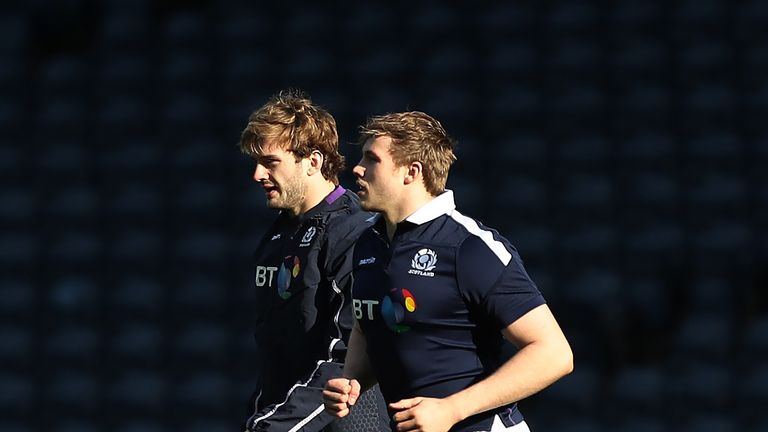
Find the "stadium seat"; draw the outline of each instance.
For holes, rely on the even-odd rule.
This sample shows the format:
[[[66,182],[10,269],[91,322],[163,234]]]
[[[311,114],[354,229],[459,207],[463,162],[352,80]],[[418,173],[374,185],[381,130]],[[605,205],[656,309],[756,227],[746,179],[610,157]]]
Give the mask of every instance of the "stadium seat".
[[[199,374],[183,379],[174,389],[174,400],[183,406],[192,408],[199,413],[221,413],[226,410],[230,389],[230,383],[228,378],[224,375],[217,372],[201,370]]]
[[[120,231],[109,243],[108,248],[108,257],[121,265],[131,265],[145,268],[153,266],[162,260],[164,248],[163,235],[157,231],[144,229],[136,227],[124,227]]]
[[[202,313],[216,313],[225,310],[227,292],[226,285],[226,281],[221,278],[216,278],[215,275],[192,271],[183,275],[179,281],[173,284],[177,287],[172,293],[171,300],[175,307],[181,308],[188,311],[193,312],[198,316]]]
[[[128,321],[121,324],[111,339],[109,352],[116,364],[152,366],[157,366],[162,361],[164,350],[162,330],[157,323],[148,321]]]
[[[201,418],[192,418],[188,419],[184,429],[193,432],[226,432],[231,430],[231,419],[225,417],[219,418],[211,418],[206,416]]]
[[[18,367],[27,365],[31,358],[33,342],[33,334],[29,329],[17,325],[7,324],[2,324],[0,327],[0,363],[11,370]],[[3,313],[4,318],[9,317]],[[5,286],[3,286],[3,293],[5,290]]]
[[[611,407],[609,411],[611,415],[621,418],[632,415],[637,416],[641,415],[652,417],[660,414],[663,408],[664,382],[664,374],[658,367],[642,365],[638,366],[628,365],[618,371],[610,385],[610,392],[608,398]]]
[[[164,206],[164,202],[161,191],[157,188],[143,182],[133,182],[128,185],[124,185],[119,189],[110,194],[109,199],[105,206],[110,219],[120,221],[139,223],[143,221],[151,221],[158,220],[162,217]],[[136,161],[137,165],[134,169],[138,169],[142,162]]]
[[[763,315],[754,318],[747,323],[745,331],[741,334],[740,350],[745,360],[743,363],[752,364],[768,358],[768,316]]]
[[[153,72],[146,57],[138,54],[122,54],[108,57],[103,60],[99,69],[99,85],[109,90],[109,92],[140,92],[145,91],[145,94],[150,94],[148,83]]]
[[[118,280],[114,289],[110,290],[110,306],[112,310],[119,314],[146,315],[153,315],[160,311],[164,304],[164,293],[167,288],[163,284],[159,279],[149,274],[133,273],[127,273]]]
[[[130,179],[130,182],[121,181],[116,184],[119,189],[128,191],[134,188],[146,188],[148,181],[161,177],[161,165],[164,161],[163,147],[154,139],[143,135],[132,138],[119,138],[113,141],[109,149],[102,151],[98,156],[98,167],[106,174],[113,176],[119,176],[120,180]],[[159,193],[156,186],[152,187],[155,193]],[[111,183],[109,175],[105,181]]]
[[[657,266],[667,259],[666,263],[674,262],[679,259],[679,254],[684,250],[685,233],[683,229],[678,223],[659,221],[655,223],[649,222],[630,228],[622,238],[628,252],[637,259],[629,265],[634,266],[646,264]],[[642,203],[637,203],[640,209]]]
[[[26,223],[34,219],[38,208],[38,196],[31,187],[23,185],[17,186],[7,186],[0,189],[0,222],[7,227]]]
[[[98,384],[94,375],[88,371],[68,370],[58,370],[50,380],[46,386],[46,393],[45,398],[57,411],[71,413],[94,413],[100,402],[100,389]]]
[[[39,84],[45,91],[49,95],[60,95],[64,94],[75,97],[85,90],[88,82],[88,71],[86,63],[83,59],[75,56],[62,55],[51,59],[43,66],[39,80]]]
[[[657,170],[647,171],[643,170],[638,172],[633,171],[626,177],[627,185],[623,192],[623,196],[627,206],[631,207],[635,210],[649,209],[654,212],[674,209],[680,205],[681,193],[681,188],[680,181],[675,177],[662,170]]]
[[[727,364],[713,363],[703,363],[694,357],[683,361],[680,365],[668,368],[665,380],[667,384],[665,398],[669,415],[673,418],[684,418],[690,416],[711,413],[727,413],[733,398],[732,391],[732,373]],[[713,344],[718,342],[713,340]]]
[[[173,346],[174,354],[181,362],[190,362],[190,366],[201,365],[220,365],[227,353],[229,338],[224,328],[219,325],[206,322],[198,321],[185,324],[173,338],[174,341]]]
[[[674,139],[665,132],[661,130],[645,130],[629,135],[626,139],[620,142],[619,149],[619,156],[623,166],[628,167],[638,166],[639,167],[647,167],[656,166],[662,168],[666,168],[674,158],[678,146]]]
[[[198,230],[198,232],[183,234],[181,238],[174,247],[173,253],[174,259],[181,263],[195,263],[199,265],[216,266],[220,266],[225,264],[232,250],[232,246],[230,243],[230,237],[219,231],[214,231]]]
[[[564,183],[564,187],[558,201],[561,208],[568,212],[580,212],[583,214],[599,214],[604,215],[611,210],[613,204],[614,190],[613,183],[609,177],[604,175],[586,175],[578,174],[566,177]]]
[[[26,413],[32,409],[35,395],[35,385],[31,377],[5,370],[0,375],[0,412],[8,413],[13,412],[17,413],[22,412]]]
[[[50,131],[55,134],[54,139],[61,139],[64,137],[81,138],[86,130],[88,119],[86,112],[86,103],[78,94],[74,96],[51,98],[45,102],[41,108],[36,124],[40,128],[45,131]]]
[[[15,421],[8,419],[2,419],[0,422],[0,430],[7,432],[32,432],[33,430],[32,426],[27,423],[29,422]]]
[[[641,417],[629,417],[611,427],[610,430],[617,432],[664,432],[668,430],[660,418],[654,417],[643,416]]]
[[[22,127],[25,123],[25,119],[21,112],[21,108],[17,102],[13,100],[5,98],[0,98],[0,127],[8,134],[12,136],[17,135],[28,132]]]
[[[768,365],[763,357],[762,359],[755,359],[754,365],[739,371],[740,373],[736,374],[737,381],[735,390],[736,394],[736,411],[740,417],[749,422],[756,422],[764,420],[763,410],[768,403]]]
[[[103,21],[100,27],[100,51],[104,53],[133,53],[146,55],[146,49],[152,45],[154,39],[152,35],[151,28],[154,24],[147,18],[148,13],[136,12],[131,13],[111,12],[107,12]],[[132,2],[123,4],[134,4]]]
[[[497,150],[497,159],[491,162],[500,164],[503,167],[511,168],[514,173],[521,173],[540,174],[547,161],[548,143],[540,136],[536,134],[524,133],[512,133],[506,137],[503,144],[502,142]],[[460,142],[459,147],[460,156],[463,147]]]
[[[124,416],[128,411],[132,417],[149,413],[162,413],[165,407],[168,388],[168,381],[156,371],[136,369],[128,369],[122,371],[113,381],[108,393],[110,402],[121,407],[120,412]]]
[[[511,77],[527,77],[534,73],[538,61],[536,49],[529,44],[519,41],[515,41],[510,43],[495,46],[485,61],[483,67],[485,74],[493,83],[507,81]]]
[[[562,167],[566,167],[566,169],[593,169],[597,170],[604,169],[610,160],[611,152],[609,143],[604,137],[597,135],[576,135],[560,142],[556,148],[557,152],[557,157]]]
[[[187,51],[175,52],[164,59],[164,63],[161,74],[162,84],[164,89],[170,91],[187,90],[193,92],[200,92],[201,88],[207,86],[210,81],[213,70],[212,60],[201,52],[197,50]]]
[[[17,229],[12,232],[5,234],[0,238],[0,266],[6,267],[25,266],[35,263],[39,256],[41,249],[41,244],[37,234],[28,230]]]
[[[618,73],[629,77],[636,76],[638,77],[643,76],[648,72],[660,72],[664,70],[667,53],[667,48],[663,42],[659,39],[644,37],[632,37],[617,40],[617,49],[612,51],[608,58],[611,65],[610,68]],[[655,15],[654,9],[659,7],[647,2],[631,2],[636,4],[641,3],[643,8],[651,8],[650,15]],[[623,2],[616,5],[617,9],[624,5],[631,3]]]
[[[492,207],[514,212],[518,215],[529,214],[540,214],[544,212],[548,204],[548,194],[547,185],[541,180],[535,177],[519,175],[509,175],[503,181],[504,187],[500,188],[493,193],[494,199],[494,203]]]
[[[63,232],[53,238],[49,247],[49,257],[54,261],[54,265],[64,267],[71,265],[85,266],[92,268],[98,266],[98,259],[102,256],[103,248],[103,243],[99,237],[99,233],[81,229],[71,229]]]
[[[46,212],[48,216],[58,221],[62,224],[69,222],[74,223],[86,223],[97,218],[99,206],[99,198],[95,190],[85,185],[75,185],[59,189],[47,204]],[[80,167],[76,169],[82,170],[85,167]]]
[[[690,285],[690,289],[687,298],[687,302],[692,312],[696,314],[702,314],[718,316],[731,320],[735,311],[736,293],[727,279],[712,277],[713,278],[700,277]]]
[[[574,39],[570,40],[565,40],[560,44],[554,47],[553,51],[547,58],[546,66],[557,73],[569,76],[569,78],[577,77],[588,78],[593,78],[601,64],[602,60],[600,47],[595,41],[587,39]]]
[[[679,430],[682,432],[734,432],[742,430],[736,423],[734,420],[723,414],[700,414],[687,421]]]
[[[732,132],[723,130],[716,132],[694,137],[686,141],[684,149],[687,159],[693,161],[706,164],[711,167],[721,172],[726,169],[729,168],[737,172],[744,162],[745,150],[744,142]],[[713,174],[718,175],[725,175],[725,173],[721,174],[715,174],[716,170],[712,169]]]
[[[127,419],[115,428],[116,432],[163,432],[168,429],[160,422],[149,419],[137,419]]]
[[[732,341],[731,337],[732,323],[725,317],[709,314],[698,314],[687,316],[675,333],[673,354],[678,355],[682,364],[696,359],[703,360],[719,361],[726,360],[732,349]]]
[[[92,366],[97,364],[99,353],[99,334],[93,328],[82,325],[68,324],[63,324],[48,336],[45,342],[45,351],[51,360],[60,365]]]
[[[545,405],[556,406],[565,418],[581,415],[588,416],[595,414],[595,410],[598,404],[602,377],[599,370],[583,362],[580,367],[574,369],[572,373],[564,377],[542,392],[538,397]]]
[[[33,316],[39,303],[37,301],[37,286],[34,280],[28,276],[20,276],[8,274],[3,274],[0,278],[0,285],[2,288],[2,294],[3,300],[0,304],[0,315],[11,318],[16,316],[22,321],[24,316]]]
[[[166,48],[171,52],[177,51],[181,49],[193,49],[198,50],[207,47],[206,43],[209,33],[209,23],[206,16],[195,11],[187,9],[179,9],[173,11],[164,23],[163,34],[162,38]]]
[[[59,419],[51,428],[52,431],[57,432],[95,432],[101,429],[93,422],[87,419],[73,419],[65,418],[63,419]]]
[[[123,138],[127,134],[130,136],[135,136],[149,130],[148,126],[153,123],[149,120],[154,111],[147,107],[147,103],[143,98],[134,96],[109,95],[104,98],[102,105],[97,109],[95,118],[97,126],[107,131],[113,131],[118,130],[123,132]]]

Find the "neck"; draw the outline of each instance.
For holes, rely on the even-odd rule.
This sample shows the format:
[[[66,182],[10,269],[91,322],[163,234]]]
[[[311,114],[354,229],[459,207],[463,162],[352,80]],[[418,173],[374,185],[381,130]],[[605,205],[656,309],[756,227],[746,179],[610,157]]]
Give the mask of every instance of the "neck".
[[[315,184],[308,184],[304,200],[303,201],[295,215],[298,216],[302,215],[319,204],[327,196],[337,187],[333,182],[323,179],[322,181]]]
[[[412,193],[406,194],[398,201],[398,205],[392,209],[384,212],[383,213],[387,226],[387,233],[390,240],[393,238],[398,223],[402,222],[409,216],[435,198],[425,190],[421,189]]]

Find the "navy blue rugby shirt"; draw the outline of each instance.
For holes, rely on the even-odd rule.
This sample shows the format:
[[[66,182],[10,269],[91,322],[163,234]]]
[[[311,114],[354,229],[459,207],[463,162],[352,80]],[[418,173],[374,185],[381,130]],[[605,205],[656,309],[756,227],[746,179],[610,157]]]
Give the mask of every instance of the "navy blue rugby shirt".
[[[503,337],[501,330],[545,301],[525,270],[516,249],[495,231],[458,212],[451,191],[446,191],[422,207],[398,225],[393,240],[389,243],[383,217],[360,236],[354,254],[353,310],[367,341],[367,353],[387,403],[417,396],[442,398],[455,393],[485,378],[500,366]],[[515,403],[471,417],[455,425],[450,431],[489,430],[496,414],[507,427],[519,423],[523,419]]]
[[[358,196],[338,185],[320,204],[297,218],[283,211],[264,235],[254,255],[256,299],[254,314],[256,325],[254,336],[259,349],[258,363],[255,367],[257,386],[251,401],[252,415],[246,424],[250,430],[288,430],[298,422],[330,422],[331,418],[322,412],[322,388],[327,375],[340,376],[347,341],[352,327],[351,294],[352,248],[359,235],[372,224],[372,213],[361,211]]]

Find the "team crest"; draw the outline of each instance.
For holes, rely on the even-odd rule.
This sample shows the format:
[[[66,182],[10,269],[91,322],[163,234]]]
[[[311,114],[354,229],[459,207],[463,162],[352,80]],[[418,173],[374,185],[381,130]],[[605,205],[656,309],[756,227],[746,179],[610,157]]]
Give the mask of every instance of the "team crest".
[[[316,233],[317,229],[313,226],[308,228],[301,240],[300,247],[305,247],[309,245],[309,243],[312,239]]]
[[[431,271],[436,268],[437,260],[437,254],[432,250],[427,248],[423,248],[416,253],[412,260],[411,267],[413,268],[408,271],[409,274],[414,274],[422,276],[433,277],[435,274]]]

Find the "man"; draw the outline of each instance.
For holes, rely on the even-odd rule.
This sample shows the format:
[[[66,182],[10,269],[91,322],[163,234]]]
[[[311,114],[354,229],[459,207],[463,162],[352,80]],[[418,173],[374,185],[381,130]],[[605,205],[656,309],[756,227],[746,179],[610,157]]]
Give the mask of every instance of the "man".
[[[439,122],[420,111],[374,116],[362,129],[363,157],[354,170],[360,189],[359,194],[363,208],[381,213],[379,220],[360,237],[355,248],[354,263],[353,307],[356,319],[348,349],[343,378],[329,380],[325,390],[326,409],[339,418],[355,412],[361,392],[378,381],[397,431],[529,431],[515,402],[542,389],[573,370],[572,350],[537,288],[530,279],[515,248],[497,232],[456,211],[452,192],[444,189],[450,165],[454,162],[453,143]],[[517,353],[506,361],[501,358],[502,335],[518,347]]]
[[[338,149],[338,138],[335,121],[329,113],[313,104],[310,99],[298,92],[280,92],[251,115],[241,138],[240,149],[255,160],[256,166],[253,178],[264,190],[268,207],[280,210],[279,216],[263,237],[255,253],[256,323],[255,338],[258,344],[260,364],[257,369],[257,388],[251,402],[253,414],[246,422],[245,429],[253,431],[296,431],[343,430],[372,431],[389,430],[386,409],[380,395],[373,392],[366,402],[367,410],[363,425],[355,419],[334,422],[328,429],[322,429],[335,419],[323,410],[322,390],[327,379],[341,376],[343,359],[352,324],[350,282],[352,244],[370,223],[371,214],[360,211],[358,196],[339,185],[338,179],[344,160]]]

